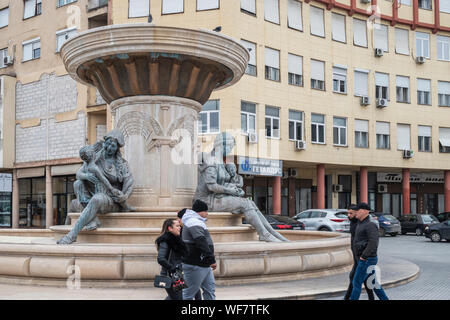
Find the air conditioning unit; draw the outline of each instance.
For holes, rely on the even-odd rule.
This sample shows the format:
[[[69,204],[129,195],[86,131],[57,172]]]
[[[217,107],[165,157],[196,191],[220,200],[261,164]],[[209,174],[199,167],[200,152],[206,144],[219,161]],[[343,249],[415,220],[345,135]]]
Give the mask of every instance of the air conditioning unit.
[[[412,158],[414,153],[413,150],[403,150],[403,158],[406,159]]]
[[[295,144],[295,148],[297,151],[301,150],[305,150],[306,148],[306,142],[304,141],[296,141]]]
[[[9,56],[5,56],[3,59],[3,63],[6,67],[7,66],[13,65],[14,61],[14,59],[13,58]]]
[[[381,48],[375,48],[374,51],[375,57],[379,57],[383,56],[384,52],[385,51]]]
[[[422,56],[418,56],[417,58],[416,56],[416,62],[417,64],[421,64],[425,63],[426,59],[426,58]]]
[[[388,100],[386,99],[378,98],[376,101],[376,106],[380,108],[383,108],[387,106],[388,104]]]
[[[297,170],[295,169],[290,168],[289,170],[288,168],[288,176],[291,177],[296,177],[297,175]]]
[[[370,3],[372,1],[368,0],[360,0],[361,3],[366,4]]]
[[[388,191],[388,185],[386,184],[378,184],[378,193],[387,193]]]
[[[360,102],[361,106],[366,106],[370,104],[370,98],[367,96],[362,96]]]
[[[333,185],[332,188],[333,192],[337,193],[339,192],[343,192],[343,185],[337,184],[338,185]]]
[[[247,140],[248,138],[248,143],[252,143],[254,144],[258,142],[258,137],[256,132],[249,132],[248,135]]]

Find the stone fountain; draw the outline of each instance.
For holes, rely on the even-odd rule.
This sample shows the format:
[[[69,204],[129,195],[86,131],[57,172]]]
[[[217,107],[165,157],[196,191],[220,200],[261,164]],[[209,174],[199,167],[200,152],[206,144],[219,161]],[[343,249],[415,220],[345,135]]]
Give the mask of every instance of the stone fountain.
[[[69,271],[78,266],[81,273],[82,285],[122,286],[137,285],[150,286],[152,278],[161,271],[156,259],[154,241],[159,234],[163,220],[175,216],[179,208],[190,207],[197,184],[197,168],[195,157],[197,149],[196,122],[202,106],[210,97],[211,92],[235,84],[245,72],[249,55],[246,49],[230,37],[211,31],[152,26],[147,24],[128,24],[96,28],[81,33],[64,44],[60,52],[67,70],[76,81],[96,87],[111,109],[115,128],[122,132],[126,140],[123,155],[128,162],[136,184],[129,199],[129,204],[137,208],[137,212],[122,212],[99,215],[101,227],[93,231],[81,231],[76,242],[68,246],[59,246],[54,243],[70,231],[71,226],[52,226],[53,238],[30,238],[19,243],[0,243],[0,281],[45,284],[65,284]],[[352,262],[349,236],[344,234],[301,231],[282,231],[283,236],[292,241],[281,243],[258,242],[255,230],[251,226],[242,224],[241,215],[224,212],[212,212],[209,217],[208,226],[214,241],[218,268],[214,271],[217,284],[246,283],[285,279],[298,279],[346,271]],[[72,226],[79,217],[79,213],[71,213]],[[182,160],[176,156],[183,152]]]

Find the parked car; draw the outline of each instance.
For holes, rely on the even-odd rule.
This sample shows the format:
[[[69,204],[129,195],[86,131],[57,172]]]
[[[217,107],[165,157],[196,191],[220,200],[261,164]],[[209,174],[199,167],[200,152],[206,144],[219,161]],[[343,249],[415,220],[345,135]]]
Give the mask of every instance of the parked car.
[[[377,227],[379,229],[380,229],[379,220],[377,216],[373,213],[370,213],[370,221],[374,223]]]
[[[378,218],[379,226],[379,235],[383,237],[387,234],[392,235],[390,236],[395,236],[401,232],[401,227],[400,222],[398,219],[391,215],[387,213],[383,213],[375,212],[374,215]]]
[[[290,217],[278,215],[264,215],[264,216],[270,224],[271,225],[273,229],[296,230],[305,230],[305,225],[302,223]]]
[[[305,224],[305,230],[326,231],[347,232],[349,231],[350,223],[347,217],[347,210],[343,209],[310,209],[299,213],[293,217],[295,219]]]
[[[450,218],[450,212],[441,212],[443,213],[435,214],[433,215],[440,221],[438,222],[443,222],[449,220]]]
[[[433,242],[439,242],[443,239],[450,242],[450,220],[440,223],[431,225],[425,228],[425,237],[429,238]]]
[[[401,226],[401,232],[403,235],[407,233],[414,233],[418,236],[422,236],[426,227],[434,224],[439,223],[438,219],[432,215],[428,214],[405,214],[407,215],[402,215],[399,219]]]
[[[305,230],[305,225],[297,220],[290,217],[278,215],[263,215],[272,227],[273,229],[292,230]],[[247,224],[247,221],[243,217],[242,222],[243,224]]]

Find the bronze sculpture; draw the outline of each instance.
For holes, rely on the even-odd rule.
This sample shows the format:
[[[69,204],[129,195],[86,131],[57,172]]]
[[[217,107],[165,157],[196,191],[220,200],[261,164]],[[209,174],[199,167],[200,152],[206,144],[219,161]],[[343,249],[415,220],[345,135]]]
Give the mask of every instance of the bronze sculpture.
[[[100,224],[97,214],[101,214],[120,211],[135,211],[135,208],[129,206],[126,202],[132,191],[134,181],[130,171],[126,160],[121,157],[120,148],[124,146],[124,138],[122,133],[118,130],[112,130],[104,137],[104,141],[100,141],[93,145],[81,148],[80,155],[84,162],[82,167],[77,171],[77,179],[74,184],[74,189],[77,199],[73,200],[78,203],[70,206],[83,208],[80,217],[72,229],[68,234],[58,241],[58,244],[69,244],[75,241],[79,232],[84,228],[84,230],[94,230],[98,228]]]

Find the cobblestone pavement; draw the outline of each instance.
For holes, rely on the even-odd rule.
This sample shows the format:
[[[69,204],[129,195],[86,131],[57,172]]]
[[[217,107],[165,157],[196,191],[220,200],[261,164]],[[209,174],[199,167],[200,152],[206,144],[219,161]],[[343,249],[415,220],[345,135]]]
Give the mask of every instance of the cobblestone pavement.
[[[408,235],[399,235],[395,237],[388,236],[381,238],[378,253],[380,262],[385,257],[400,258],[414,263],[420,267],[420,273],[418,278],[410,283],[392,288],[386,289],[386,293],[390,299],[397,300],[446,300],[450,299],[450,242],[444,241],[437,243],[432,242],[428,239],[422,236]],[[360,300],[366,300],[368,295],[362,294]],[[340,296],[329,300],[340,300],[344,296]]]

